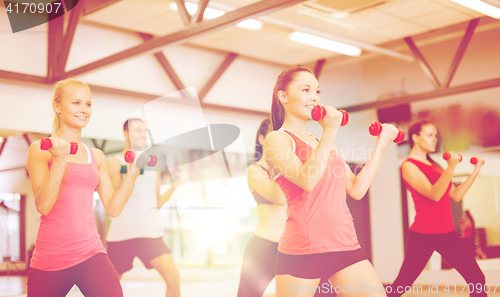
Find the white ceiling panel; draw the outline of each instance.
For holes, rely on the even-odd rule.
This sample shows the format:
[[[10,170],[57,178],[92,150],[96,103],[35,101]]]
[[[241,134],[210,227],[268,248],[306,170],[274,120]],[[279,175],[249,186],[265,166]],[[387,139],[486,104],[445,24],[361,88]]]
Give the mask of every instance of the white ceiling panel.
[[[140,24],[146,20],[165,14],[171,11],[168,5],[168,1],[150,0],[127,0],[125,1],[119,1],[111,5],[109,5],[89,15],[85,16],[85,19],[99,22],[110,25],[117,24],[122,24],[123,28],[134,29],[136,24]]]
[[[153,17],[142,21],[135,25],[134,28],[137,31],[151,34],[157,36],[163,36],[168,34],[173,33],[183,28],[184,25],[178,13],[174,11],[162,15]]]
[[[465,21],[470,19],[470,16],[468,15],[453,9],[444,9],[434,13],[419,17],[413,19],[414,22],[425,26],[430,28],[435,29]]]
[[[331,17],[309,14],[307,14],[303,11],[299,9],[295,6],[280,10],[268,15],[272,17],[277,18],[284,20],[291,21],[297,24],[325,31],[331,34],[344,34],[348,31],[357,29],[353,25],[345,22],[341,19],[338,19]]]
[[[461,5],[456,5],[453,9],[457,10],[471,16],[472,17],[476,18],[478,17],[482,17],[485,15],[474,10],[472,10],[468,8]]]
[[[391,40],[391,38],[386,36],[380,35],[372,31],[368,30],[364,30],[362,31],[352,31],[347,35],[346,36],[353,39],[358,40],[371,44],[378,44],[386,42]]]
[[[304,54],[304,52],[300,51],[292,51],[287,54],[280,55],[275,57],[276,62],[281,64],[288,65],[293,65],[306,64],[310,62],[315,60]]]
[[[273,57],[289,54],[292,50],[285,46],[283,46],[283,42],[286,42],[287,39],[282,39],[275,42],[268,43],[264,44],[256,44],[255,46],[242,50],[240,54],[247,56],[265,60],[269,60],[273,61],[274,59]]]
[[[203,36],[191,40],[190,43],[206,46],[213,47],[220,49],[228,46],[232,51],[237,53],[250,47],[261,44],[265,44],[276,40],[281,39],[289,34],[291,30],[270,24],[266,24],[262,30],[256,31],[252,31],[237,27],[231,27],[223,29],[205,36]]]
[[[367,10],[362,12],[354,14],[342,20],[343,21],[356,27],[356,28],[369,30],[384,27],[388,25],[396,23],[401,21],[401,18],[396,17],[392,15],[380,11],[372,10]]]
[[[403,18],[409,19],[431,13],[432,13],[443,9],[447,7],[437,3],[429,0],[413,0],[409,1],[400,1],[388,3],[387,5],[376,7],[375,9],[391,14],[398,17]]]
[[[448,7],[454,7],[458,5],[460,5],[450,0],[432,0],[432,1]]]
[[[402,38],[416,34],[422,33],[428,31],[430,28],[414,23],[406,21],[400,21],[400,22],[392,24],[388,26],[381,28],[373,30],[376,33],[396,39]]]
[[[342,0],[327,0],[331,2],[313,0],[279,10],[265,16],[279,21],[266,22],[263,17],[264,28],[255,32],[234,26],[221,29],[198,37],[189,41],[189,43],[226,52],[233,52],[245,56],[287,65],[300,63],[321,57],[330,57],[337,54],[289,41],[288,36],[293,30],[287,27],[287,23],[294,25],[296,30],[303,27],[309,33],[317,31],[319,36],[338,36],[375,45],[469,20],[483,15],[448,0],[386,0],[385,4],[368,7],[362,5],[373,0],[361,0],[347,4],[360,9],[347,9],[351,14],[344,17],[334,16],[332,7],[338,6]],[[171,9],[168,0],[121,0],[85,17],[88,20],[136,32],[143,32],[159,36],[163,36],[178,31],[184,27],[178,12]],[[210,0],[209,7],[227,11],[254,3],[259,0]],[[187,0],[197,4],[197,0]]]
[[[0,70],[10,71],[42,76],[47,76],[47,63],[48,49],[47,35],[48,25],[44,24],[13,34],[6,10],[0,11]]]
[[[217,1],[215,2],[222,3],[236,7],[242,7],[258,2],[262,0],[216,0]],[[194,0],[186,0],[184,1],[189,2],[197,3],[200,1]],[[210,7],[210,3],[209,1],[209,5]]]

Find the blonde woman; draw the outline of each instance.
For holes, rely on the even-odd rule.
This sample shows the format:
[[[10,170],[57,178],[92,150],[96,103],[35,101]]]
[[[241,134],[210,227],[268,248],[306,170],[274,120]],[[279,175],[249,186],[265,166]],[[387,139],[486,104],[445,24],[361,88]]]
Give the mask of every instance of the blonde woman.
[[[81,142],[81,131],[88,123],[92,113],[92,102],[90,88],[85,83],[70,78],[56,83],[52,104],[55,114],[51,140],[52,146],[47,151],[41,150],[39,140],[30,146],[27,163],[37,210],[41,215],[35,250],[30,265],[27,284],[29,297],[46,296],[54,297],[65,296],[75,284],[85,296],[123,296],[117,273],[111,264],[97,232],[93,208],[93,194],[96,189],[108,215],[116,218],[132,193],[134,182],[140,171],[135,164],[129,165],[126,181],[116,192],[109,178],[106,159],[102,151],[88,147]],[[70,156],[70,142],[78,143],[78,152]]]

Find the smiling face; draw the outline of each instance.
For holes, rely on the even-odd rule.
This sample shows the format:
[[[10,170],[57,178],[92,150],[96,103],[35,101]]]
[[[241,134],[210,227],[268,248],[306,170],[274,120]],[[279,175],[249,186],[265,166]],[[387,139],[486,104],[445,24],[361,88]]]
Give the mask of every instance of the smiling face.
[[[62,97],[60,101],[53,104],[54,111],[59,115],[60,120],[64,125],[75,128],[82,128],[86,126],[92,113],[92,106],[91,95],[88,89],[80,85],[76,85],[72,86],[69,86],[65,89]]]
[[[428,125],[423,125],[419,134],[413,134],[412,137],[415,144],[416,145],[421,149],[426,152],[429,153],[435,152],[437,143],[438,142],[437,133],[437,128],[432,124],[426,124]]]
[[[293,80],[289,85],[286,91],[281,91],[278,93],[280,100],[288,113],[297,117],[311,119],[311,111],[314,106],[320,103],[320,89],[319,84],[315,76],[311,73],[303,71],[296,74]]]
[[[124,132],[126,140],[129,141],[132,149],[137,151],[141,151],[146,147],[147,143],[147,130],[146,126],[144,122],[139,120],[135,120],[133,121],[129,121],[128,130]]]

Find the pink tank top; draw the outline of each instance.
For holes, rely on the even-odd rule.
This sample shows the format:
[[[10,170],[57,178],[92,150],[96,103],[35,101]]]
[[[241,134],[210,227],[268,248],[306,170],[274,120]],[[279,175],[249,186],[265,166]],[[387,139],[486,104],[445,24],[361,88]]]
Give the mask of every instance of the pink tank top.
[[[61,183],[57,200],[50,212],[46,216],[42,214],[36,241],[36,245],[30,266],[36,269],[47,271],[54,271],[69,268],[86,260],[98,253],[106,253],[97,231],[93,205],[93,194],[98,184],[99,178],[97,163],[91,149],[87,149],[87,153],[91,159],[90,164],[67,163]],[[49,161],[49,169],[53,162]]]
[[[276,176],[276,181],[286,196],[287,200],[287,219],[284,231],[280,239],[278,250],[283,253],[292,255],[313,254],[330,252],[355,250],[360,248],[357,238],[352,217],[346,203],[345,173],[345,164],[336,151],[332,149],[327,166],[319,182],[312,191],[306,191],[280,175]],[[315,149],[291,131],[280,129],[293,139],[295,153],[304,164]]]

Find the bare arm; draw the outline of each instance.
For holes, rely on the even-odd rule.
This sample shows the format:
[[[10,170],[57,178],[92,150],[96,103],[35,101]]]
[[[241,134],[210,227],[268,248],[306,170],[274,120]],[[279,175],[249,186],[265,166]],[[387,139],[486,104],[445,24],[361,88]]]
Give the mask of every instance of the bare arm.
[[[383,124],[383,129],[381,134],[377,138],[377,143],[374,151],[366,164],[358,175],[358,176],[355,175],[347,164],[345,164],[345,176],[346,192],[352,197],[357,200],[363,199],[377,173],[380,168],[383,156],[390,142],[397,136],[398,130],[393,125]]]
[[[249,189],[253,191],[257,191],[261,196],[277,205],[286,205],[286,198],[281,189],[278,185],[273,179],[269,179],[268,174],[261,168],[257,166],[250,166],[247,170],[247,182]]]
[[[94,154],[98,164],[99,176],[99,182],[97,190],[105,208],[107,214],[113,217],[117,217],[121,212],[125,204],[129,199],[133,189],[135,181],[140,172],[139,168],[135,167],[135,163],[128,166],[126,174],[119,188],[115,191],[112,181],[108,172],[107,163],[103,152],[97,149],[93,149]]]
[[[59,141],[54,138],[51,138],[52,144],[51,153],[43,151],[40,148],[40,141],[36,141],[30,145],[27,162],[27,166],[34,195],[36,208],[39,213],[43,215],[47,215],[51,211],[57,200],[61,182],[63,177],[69,154],[69,143],[65,144],[63,140]],[[51,154],[55,155],[50,169],[48,168],[48,164],[51,158]],[[63,151],[67,151],[67,153],[62,153]]]
[[[159,210],[165,203],[169,201],[171,197],[175,190],[175,187],[173,181],[171,186],[162,196],[160,193],[161,178],[161,174],[158,170],[157,175],[158,173],[157,186],[157,206]]]
[[[457,202],[461,201],[466,192],[469,190],[472,184],[478,175],[481,168],[485,161],[481,158],[477,158],[479,159],[477,164],[476,164],[472,173],[466,180],[466,181],[461,184],[457,187],[453,186],[449,193],[450,198],[454,201]]]
[[[115,158],[112,158],[107,161],[107,163],[109,176],[112,184],[115,191],[118,191],[122,181],[121,170],[121,164],[119,160]]]
[[[307,191],[311,191],[317,184],[321,178],[327,164],[342,117],[342,113],[330,106],[325,106],[326,112],[326,116],[322,121],[318,121],[323,128],[323,134],[316,148],[307,161],[303,164],[293,150],[293,145],[289,138],[289,136],[282,132],[274,131],[268,134],[265,139],[264,150],[264,157],[273,170],[273,175],[279,173],[296,185]]]
[[[408,184],[417,191],[421,194],[430,199],[434,201],[438,201],[442,198],[449,186],[452,179],[453,173],[458,163],[459,157],[455,154],[458,157],[452,157],[448,162],[448,167],[442,174],[436,183],[432,184],[421,170],[414,164],[410,162],[405,162],[402,167],[402,171],[403,177]]]

